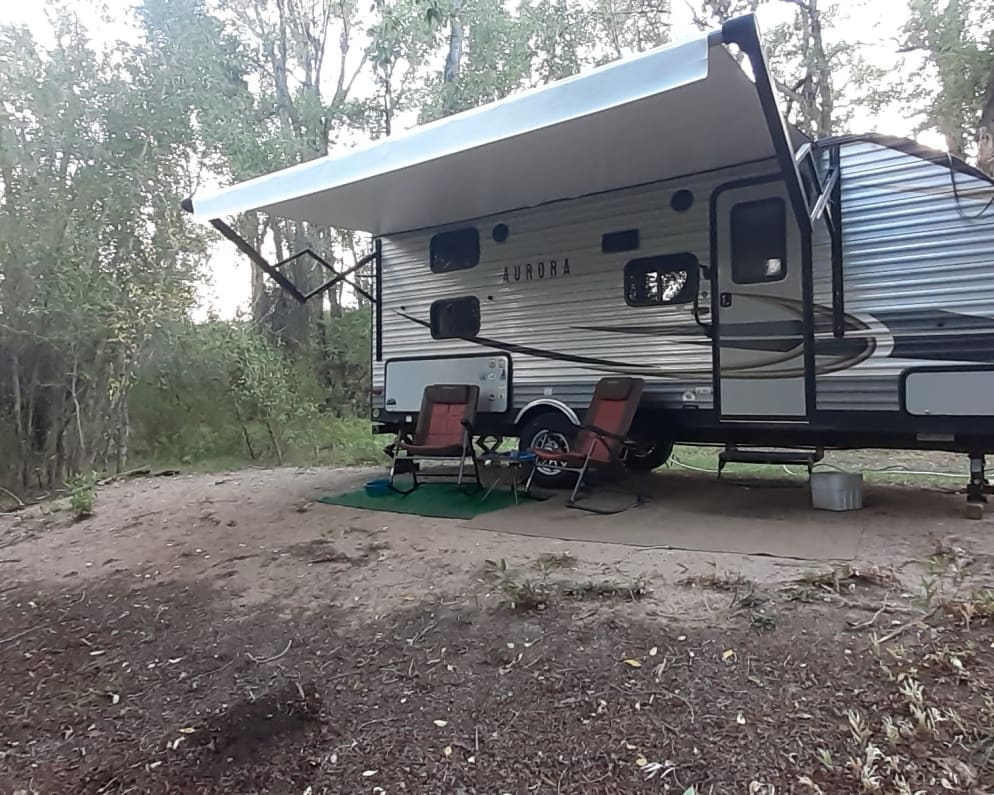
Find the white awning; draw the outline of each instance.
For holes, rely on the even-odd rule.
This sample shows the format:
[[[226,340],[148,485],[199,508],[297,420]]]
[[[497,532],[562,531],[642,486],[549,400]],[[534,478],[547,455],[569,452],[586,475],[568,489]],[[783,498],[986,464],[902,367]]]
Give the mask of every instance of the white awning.
[[[192,198],[194,216],[203,221],[259,209],[279,216],[379,234],[429,227],[774,156],[774,147],[754,84],[725,48],[704,37],[661,48],[387,138]]]

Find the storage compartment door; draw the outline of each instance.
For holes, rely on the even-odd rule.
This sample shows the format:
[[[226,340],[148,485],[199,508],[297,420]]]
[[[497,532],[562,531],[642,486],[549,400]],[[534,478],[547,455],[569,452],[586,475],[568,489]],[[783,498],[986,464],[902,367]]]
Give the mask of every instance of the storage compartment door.
[[[387,361],[385,367],[385,408],[387,412],[418,413],[425,387],[435,384],[477,384],[480,390],[478,413],[503,413],[508,410],[510,395],[510,356],[505,353],[494,353],[466,356],[399,359]]]

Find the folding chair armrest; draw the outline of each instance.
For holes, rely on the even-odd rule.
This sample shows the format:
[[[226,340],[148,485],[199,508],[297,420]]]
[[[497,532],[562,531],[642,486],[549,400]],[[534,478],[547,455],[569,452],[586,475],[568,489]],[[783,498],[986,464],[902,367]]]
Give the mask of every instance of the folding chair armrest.
[[[464,450],[476,461],[476,453],[473,442],[474,436],[478,435],[471,421],[467,419],[461,419],[460,423],[464,429],[465,434],[463,444]]]
[[[626,436],[613,433],[593,425],[585,424],[580,427],[594,434],[604,446],[613,462],[619,465],[623,465],[624,461],[617,451],[612,450],[606,442],[608,438],[620,441],[623,448],[629,444]],[[591,450],[587,454],[592,453],[593,447],[591,445]]]
[[[602,437],[611,438],[625,443],[627,436],[616,434],[593,425],[583,424],[581,428]]]

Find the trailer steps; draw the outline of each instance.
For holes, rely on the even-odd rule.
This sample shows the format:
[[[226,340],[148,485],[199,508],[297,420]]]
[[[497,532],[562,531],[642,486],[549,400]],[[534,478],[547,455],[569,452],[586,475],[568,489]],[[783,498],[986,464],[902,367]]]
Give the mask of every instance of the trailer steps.
[[[814,465],[824,459],[824,451],[821,447],[814,450],[788,450],[744,449],[729,444],[719,455],[718,464],[718,475],[720,479],[722,471],[727,463],[745,463],[767,465],[802,465],[806,467],[810,476]]]

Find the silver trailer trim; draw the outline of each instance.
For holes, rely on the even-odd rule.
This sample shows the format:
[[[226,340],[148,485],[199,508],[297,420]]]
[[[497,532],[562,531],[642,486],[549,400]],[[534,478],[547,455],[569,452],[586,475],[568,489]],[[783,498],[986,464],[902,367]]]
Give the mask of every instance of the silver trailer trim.
[[[516,425],[520,423],[524,416],[535,408],[546,407],[554,409],[562,413],[575,425],[580,425],[580,419],[574,410],[564,402],[557,400],[546,398],[533,400],[526,404],[519,410],[514,419]]]

